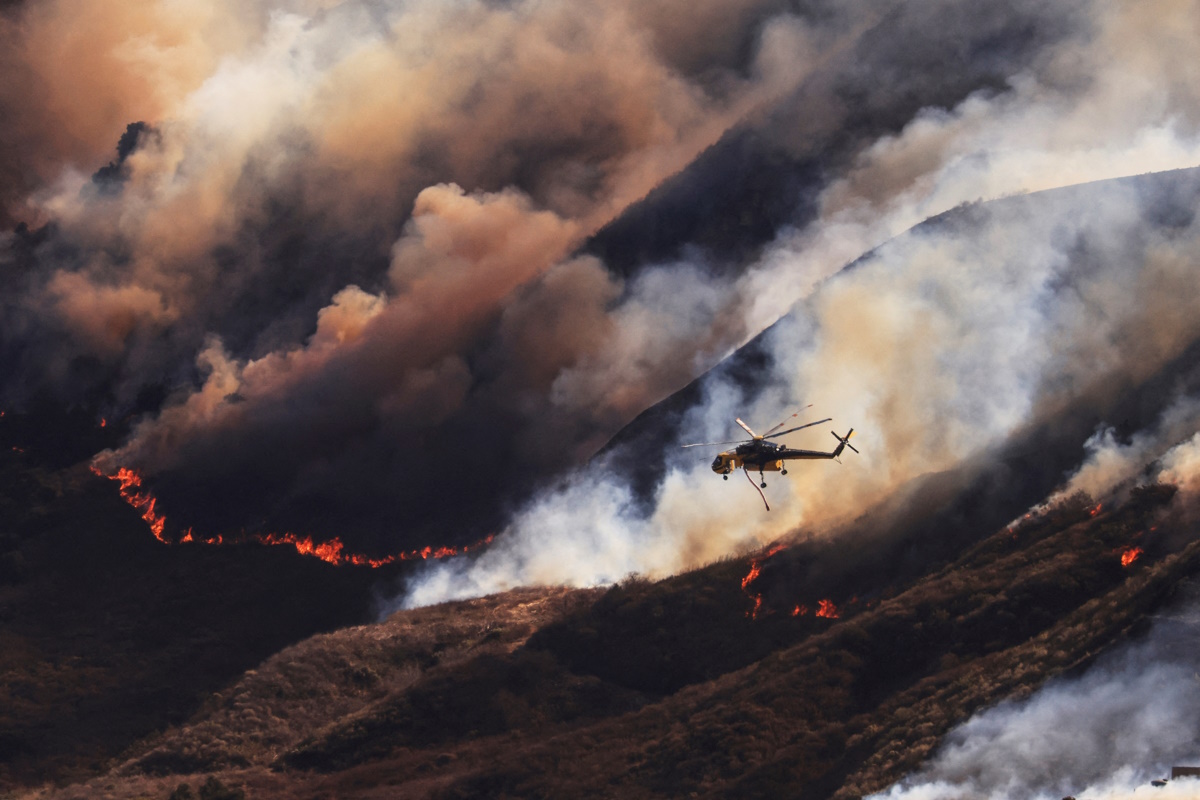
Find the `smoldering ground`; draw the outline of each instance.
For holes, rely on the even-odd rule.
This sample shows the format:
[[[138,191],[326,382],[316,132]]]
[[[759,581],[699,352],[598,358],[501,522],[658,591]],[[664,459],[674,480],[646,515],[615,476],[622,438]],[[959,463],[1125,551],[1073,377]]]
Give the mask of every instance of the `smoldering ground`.
[[[142,470],[171,520],[213,532],[241,527],[352,535],[378,547],[466,539],[497,522],[541,480],[578,463],[639,411],[695,377],[811,291],[812,284],[924,216],[979,197],[1194,162],[1192,86],[1172,50],[1187,49],[1195,10],[1188,4],[1163,5],[1177,38],[1170,43],[1108,5],[1006,4],[984,14],[950,2],[887,6],[707,4],[688,17],[730,36],[690,36],[667,15],[631,4],[586,11],[570,5],[240,6],[224,17],[188,4],[139,6],[110,21],[83,1],[22,5],[4,34],[19,44],[7,52],[50,93],[40,107],[24,83],[6,87],[14,139],[60,124],[59,136],[31,136],[24,168],[37,188],[9,204],[10,212],[50,226],[11,236],[4,276],[8,403],[47,387],[125,410],[156,391],[168,395],[100,465]],[[783,173],[818,177],[768,183],[762,193],[771,225],[709,243],[694,232],[748,212],[708,200],[742,176],[719,143],[747,135]],[[1005,397],[983,405],[984,433],[960,423],[933,452],[896,446],[866,486],[879,493],[917,472],[953,464],[1029,408]],[[725,388],[689,421],[699,435],[717,434],[735,413],[777,415],[817,383],[794,373],[807,345],[801,324],[792,355],[780,344],[772,389],[752,405]],[[665,570],[821,516],[802,497],[790,504],[807,516],[779,517],[745,536],[667,535],[604,573],[639,564]],[[588,237],[624,212],[623,220],[666,220],[665,265],[623,256],[619,271],[578,249]],[[869,357],[852,336],[821,380],[834,385],[850,362],[889,386],[935,365]],[[115,136],[130,119],[145,119],[153,133],[125,158],[120,192],[102,190],[87,176],[110,159]],[[691,479],[672,471],[660,490],[660,515],[701,518],[709,512],[676,488]],[[122,115],[103,143],[77,94],[93,93]],[[840,419],[863,418],[862,400],[831,393]],[[677,214],[680,186],[714,187]],[[873,313],[871,286],[846,301]],[[711,526],[744,519],[743,508],[708,518]],[[912,334],[883,326],[857,341]],[[632,207],[647,191],[678,172],[678,181]],[[920,420],[893,426],[914,443]],[[55,54],[96,68],[62,70]],[[622,482],[602,475],[621,506]],[[1126,113],[1146,85],[1154,97]]]

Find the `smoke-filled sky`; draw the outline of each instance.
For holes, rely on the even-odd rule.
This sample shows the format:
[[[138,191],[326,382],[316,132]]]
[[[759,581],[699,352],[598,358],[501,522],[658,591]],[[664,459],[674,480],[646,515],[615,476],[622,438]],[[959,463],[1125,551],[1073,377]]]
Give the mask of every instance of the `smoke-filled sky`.
[[[501,529],[509,543],[467,577],[430,576],[430,598],[536,580],[584,582],[685,567],[807,524],[830,523],[930,470],[949,469],[1105,381],[1147,379],[1192,341],[1192,219],[1167,218],[1135,190],[1112,188],[1043,212],[1015,207],[897,243],[810,298],[814,284],[923,219],[966,202],[1200,163],[1200,92],[1193,56],[1200,32],[1197,3],[883,2],[444,2],[130,2],[118,8],[90,0],[28,0],[0,11],[0,221],[0,364],[4,407],[55,401],[130,420],[126,441],[96,459],[102,470],[139,469],[171,523],[212,534],[245,528],[338,536],[373,552],[464,541]],[[749,487],[715,486],[706,468],[672,458],[648,511],[602,463],[573,472],[635,415],[701,374],[800,302],[800,309],[773,333],[767,389],[755,397],[715,383],[688,417],[688,439],[728,439],[733,415],[767,427],[803,404],[863,433],[862,460],[804,470],[804,482],[772,485],[776,511],[765,517]]]

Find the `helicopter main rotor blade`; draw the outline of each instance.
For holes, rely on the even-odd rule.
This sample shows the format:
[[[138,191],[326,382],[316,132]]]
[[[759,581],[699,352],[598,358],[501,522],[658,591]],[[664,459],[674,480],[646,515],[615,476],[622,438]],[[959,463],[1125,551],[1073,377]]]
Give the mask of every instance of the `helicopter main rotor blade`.
[[[719,446],[735,444],[739,444],[743,442],[739,440],[737,441],[720,442],[698,443],[681,445],[681,447],[685,448],[701,446]]]
[[[739,418],[736,418],[735,420],[737,424],[750,434],[753,438],[758,438],[758,435],[745,423]]]
[[[811,403],[787,418],[786,419],[769,430],[764,434],[764,438],[769,437],[772,433],[776,431],[791,420],[799,416],[804,411],[812,407]]]
[[[799,426],[777,433],[765,436],[763,438],[774,438],[809,427],[832,421],[832,418],[825,419]]]

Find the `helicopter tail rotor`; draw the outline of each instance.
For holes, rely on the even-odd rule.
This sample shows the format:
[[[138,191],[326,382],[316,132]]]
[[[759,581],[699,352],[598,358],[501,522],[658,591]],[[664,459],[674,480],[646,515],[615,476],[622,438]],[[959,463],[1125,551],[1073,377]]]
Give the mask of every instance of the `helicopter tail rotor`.
[[[840,442],[833,454],[833,457],[836,458],[842,453],[843,449],[847,447],[856,453],[860,453],[853,445],[849,444],[849,440],[854,434],[854,430],[852,427],[844,437],[839,435],[832,431],[831,434]]]

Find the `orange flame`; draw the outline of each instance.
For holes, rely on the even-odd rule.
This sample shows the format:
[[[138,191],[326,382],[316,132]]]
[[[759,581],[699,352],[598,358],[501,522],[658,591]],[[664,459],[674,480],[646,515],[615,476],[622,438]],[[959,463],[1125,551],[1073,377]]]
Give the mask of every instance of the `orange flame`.
[[[346,552],[344,543],[337,537],[321,543],[310,536],[301,536],[288,532],[244,535],[232,541],[247,541],[266,546],[291,546],[300,554],[317,558],[335,566],[350,565],[377,568],[400,561],[434,558],[439,559],[458,555],[491,543],[494,537],[490,535],[478,542],[458,548],[445,546],[435,549],[430,547],[374,558],[362,554]],[[150,492],[141,492],[142,477],[133,469],[121,468],[113,475],[105,475],[93,465],[92,470],[96,475],[118,481],[122,498],[141,513],[156,538],[167,545],[172,543],[164,534],[166,518],[155,511],[156,499]],[[202,540],[197,537],[189,526],[178,543],[191,543],[199,541],[211,545],[222,545],[226,541],[221,534]]]
[[[821,599],[818,604],[818,608],[816,612],[817,617],[836,619],[840,617],[840,613],[834,603],[828,599]]]
[[[1103,503],[1098,503],[1094,508],[1090,509],[1089,514],[1090,517],[1095,517],[1101,511],[1103,507]]]
[[[98,427],[105,428],[107,424],[106,418],[102,418]]]
[[[1121,565],[1124,567],[1128,567],[1136,561],[1143,552],[1142,547],[1131,547],[1124,549],[1121,555]]]
[[[752,559],[749,573],[741,580],[741,588],[754,603],[753,607],[746,615],[752,619],[756,619],[762,607],[762,597],[760,593],[751,594],[748,590],[748,586],[755,581],[760,573],[762,562],[785,549],[785,545],[777,543],[772,545],[762,557]]]
[[[157,513],[155,509],[156,499],[149,492],[143,493],[138,491],[142,484],[142,479],[136,471],[125,468],[120,468],[115,475],[105,476],[120,483],[120,494],[125,501],[141,513],[142,518],[149,526],[156,539],[164,543],[169,543],[164,535],[165,521],[165,516]],[[93,465],[92,470],[95,474],[103,476]]]
[[[744,590],[757,578],[760,573],[760,566],[759,561],[755,560],[751,562],[751,567],[749,573],[742,579],[741,584],[742,589]]]
[[[805,604],[797,604],[791,613],[791,616],[795,617],[798,616],[805,616],[809,613],[809,609]]]

